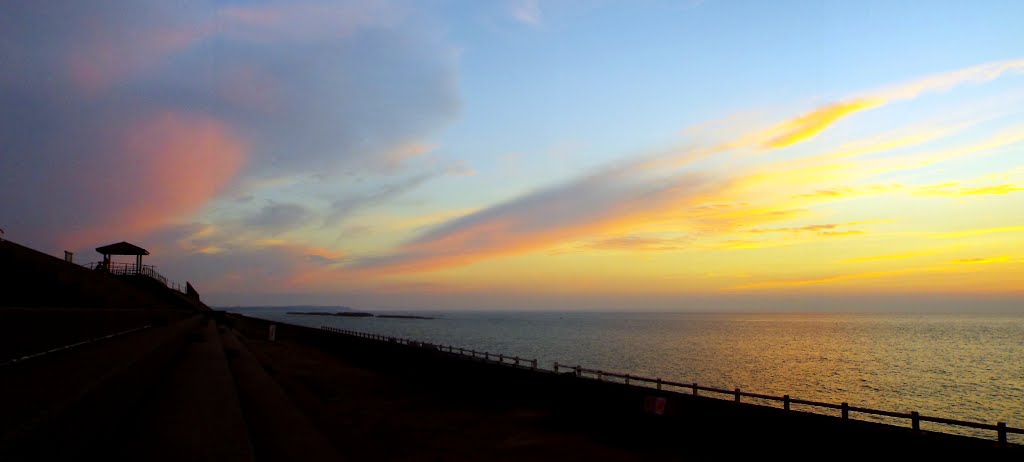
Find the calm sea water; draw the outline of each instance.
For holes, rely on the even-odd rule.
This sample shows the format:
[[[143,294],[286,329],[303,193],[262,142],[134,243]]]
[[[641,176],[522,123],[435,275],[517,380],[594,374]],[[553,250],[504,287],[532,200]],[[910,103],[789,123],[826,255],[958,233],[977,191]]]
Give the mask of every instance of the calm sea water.
[[[896,411],[917,411],[922,414],[992,423],[1003,421],[1013,427],[1024,427],[1024,314],[978,315],[938,314],[774,314],[451,312],[414,313],[437,317],[431,320],[356,318],[289,315],[271,309],[248,312],[259,317],[315,327],[322,325],[408,338],[538,360],[540,365],[550,368],[553,362],[662,378],[711,386],[821,401]],[[994,432],[977,432],[924,422],[922,428],[994,438]],[[909,422],[852,414],[854,418],[878,420],[909,426]],[[1022,438],[1010,434],[1013,442],[1024,443]]]

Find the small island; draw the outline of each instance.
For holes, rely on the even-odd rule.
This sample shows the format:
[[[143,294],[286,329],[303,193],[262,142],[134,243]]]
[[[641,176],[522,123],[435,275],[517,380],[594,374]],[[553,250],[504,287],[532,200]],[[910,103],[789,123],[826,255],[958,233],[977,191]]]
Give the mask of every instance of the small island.
[[[285,314],[294,315],[325,316],[356,317],[371,317],[397,319],[421,319],[425,320],[434,319],[433,317],[409,315],[386,315],[388,314],[375,315],[371,313],[361,312],[288,312]]]

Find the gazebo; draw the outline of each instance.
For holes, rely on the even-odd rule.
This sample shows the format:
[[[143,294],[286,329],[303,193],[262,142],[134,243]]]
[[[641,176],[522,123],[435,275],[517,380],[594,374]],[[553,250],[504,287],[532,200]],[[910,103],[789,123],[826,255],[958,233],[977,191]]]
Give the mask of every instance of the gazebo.
[[[136,262],[134,267],[134,271],[124,271],[125,273],[136,274],[143,274],[142,255],[151,255],[147,250],[138,246],[123,241],[118,243],[108,245],[96,248],[95,250],[104,256],[101,264],[104,269],[109,272],[111,271],[111,257],[114,255],[121,255],[136,256]],[[123,269],[128,270],[128,268]]]

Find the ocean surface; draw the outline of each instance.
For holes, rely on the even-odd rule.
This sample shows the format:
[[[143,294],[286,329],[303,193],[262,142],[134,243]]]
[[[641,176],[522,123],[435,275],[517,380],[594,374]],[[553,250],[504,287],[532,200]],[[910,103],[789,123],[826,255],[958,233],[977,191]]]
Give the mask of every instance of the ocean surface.
[[[402,313],[436,317],[428,320],[289,315],[280,310],[260,309],[242,312],[261,318],[314,327],[327,326],[406,338],[538,360],[539,365],[550,369],[553,362],[724,388],[754,392],[886,410],[991,423],[1002,421],[1013,427],[1024,428],[1024,314],[750,314],[522,312],[428,312]],[[922,428],[994,439],[996,433],[922,422]],[[853,413],[850,417],[909,426],[909,421]],[[1010,442],[1024,443],[1024,438],[1011,433]],[[811,412],[838,413],[809,407]]]

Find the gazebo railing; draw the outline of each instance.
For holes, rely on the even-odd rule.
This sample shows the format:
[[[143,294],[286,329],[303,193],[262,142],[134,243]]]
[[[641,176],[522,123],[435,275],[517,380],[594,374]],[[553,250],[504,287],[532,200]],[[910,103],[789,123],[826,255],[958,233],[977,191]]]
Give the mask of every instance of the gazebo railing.
[[[86,265],[87,268],[106,272],[113,275],[124,276],[132,276],[137,275],[146,276],[161,282],[164,286],[169,284],[167,278],[156,271],[155,266],[149,265],[138,265],[131,263],[116,263],[112,262],[104,264],[104,262],[94,262]]]

